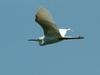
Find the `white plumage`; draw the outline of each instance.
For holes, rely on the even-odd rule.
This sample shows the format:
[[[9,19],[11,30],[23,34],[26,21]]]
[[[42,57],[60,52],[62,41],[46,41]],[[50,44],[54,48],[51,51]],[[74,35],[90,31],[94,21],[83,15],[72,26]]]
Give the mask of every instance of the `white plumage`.
[[[41,46],[43,46],[49,44],[55,43],[61,41],[61,40],[65,40],[66,38],[66,40],[71,39],[82,39],[84,38],[79,36],[77,37],[70,37],[67,35],[65,34],[70,30],[72,30],[70,28],[66,29],[62,29],[58,27],[57,26],[53,19],[52,15],[50,13],[47,9],[42,7],[41,9],[40,7],[35,16],[35,20],[42,28],[44,32],[44,35],[43,36],[38,38],[39,39],[29,39],[29,41],[38,41]]]

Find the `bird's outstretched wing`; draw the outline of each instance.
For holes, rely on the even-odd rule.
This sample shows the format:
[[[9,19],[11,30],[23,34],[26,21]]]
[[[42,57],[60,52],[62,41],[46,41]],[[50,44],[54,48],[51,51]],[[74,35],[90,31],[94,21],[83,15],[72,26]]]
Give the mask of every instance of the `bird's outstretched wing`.
[[[40,25],[43,29],[45,37],[46,36],[56,36],[56,37],[60,36],[59,30],[54,21],[51,14],[50,13],[46,8],[40,8],[37,12],[35,16],[35,20],[39,25],[40,23]]]

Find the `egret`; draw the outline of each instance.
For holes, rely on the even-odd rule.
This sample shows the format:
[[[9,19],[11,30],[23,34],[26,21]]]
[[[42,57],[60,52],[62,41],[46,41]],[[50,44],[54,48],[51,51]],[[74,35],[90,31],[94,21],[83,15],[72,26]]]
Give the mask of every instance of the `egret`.
[[[48,44],[52,44],[63,40],[78,39],[82,39],[85,38],[80,36],[74,37],[72,37],[65,34],[72,29],[69,28],[65,29],[63,29],[59,28],[54,21],[52,16],[49,11],[45,8],[42,7],[41,9],[40,7],[35,16],[35,21],[42,27],[44,34],[43,36],[36,39],[30,39],[27,41],[38,41],[40,46],[43,46]]]

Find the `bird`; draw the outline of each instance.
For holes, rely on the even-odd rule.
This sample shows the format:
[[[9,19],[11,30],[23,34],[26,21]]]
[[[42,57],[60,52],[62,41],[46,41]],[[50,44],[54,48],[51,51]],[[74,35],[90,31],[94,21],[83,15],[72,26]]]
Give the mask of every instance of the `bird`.
[[[48,8],[40,7],[35,15],[35,22],[39,23],[37,24],[40,25],[43,30],[44,33],[43,36],[39,37],[36,39],[30,39],[27,41],[38,41],[39,45],[42,46],[48,45],[59,42],[63,40],[80,39],[84,39],[85,38],[81,36],[73,37],[66,35],[68,31],[72,30],[69,28],[65,28],[63,29],[58,27],[54,20],[53,19],[52,15],[49,11],[49,10],[46,9]]]

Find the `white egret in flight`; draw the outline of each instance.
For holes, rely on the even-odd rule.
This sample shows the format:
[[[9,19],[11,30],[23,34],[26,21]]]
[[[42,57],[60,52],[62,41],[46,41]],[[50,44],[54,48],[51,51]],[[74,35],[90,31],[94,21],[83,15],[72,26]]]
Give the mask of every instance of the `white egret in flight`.
[[[66,33],[70,30],[72,30],[70,28],[66,29],[64,29],[58,28],[52,17],[52,16],[49,11],[45,8],[42,7],[41,9],[40,7],[35,16],[35,20],[42,28],[44,32],[44,35],[43,36],[38,38],[39,39],[30,39],[27,41],[38,41],[39,43],[39,45],[43,46],[49,44],[51,44],[64,40],[77,39],[81,39],[85,38],[80,36],[76,37],[71,37],[66,35]]]

